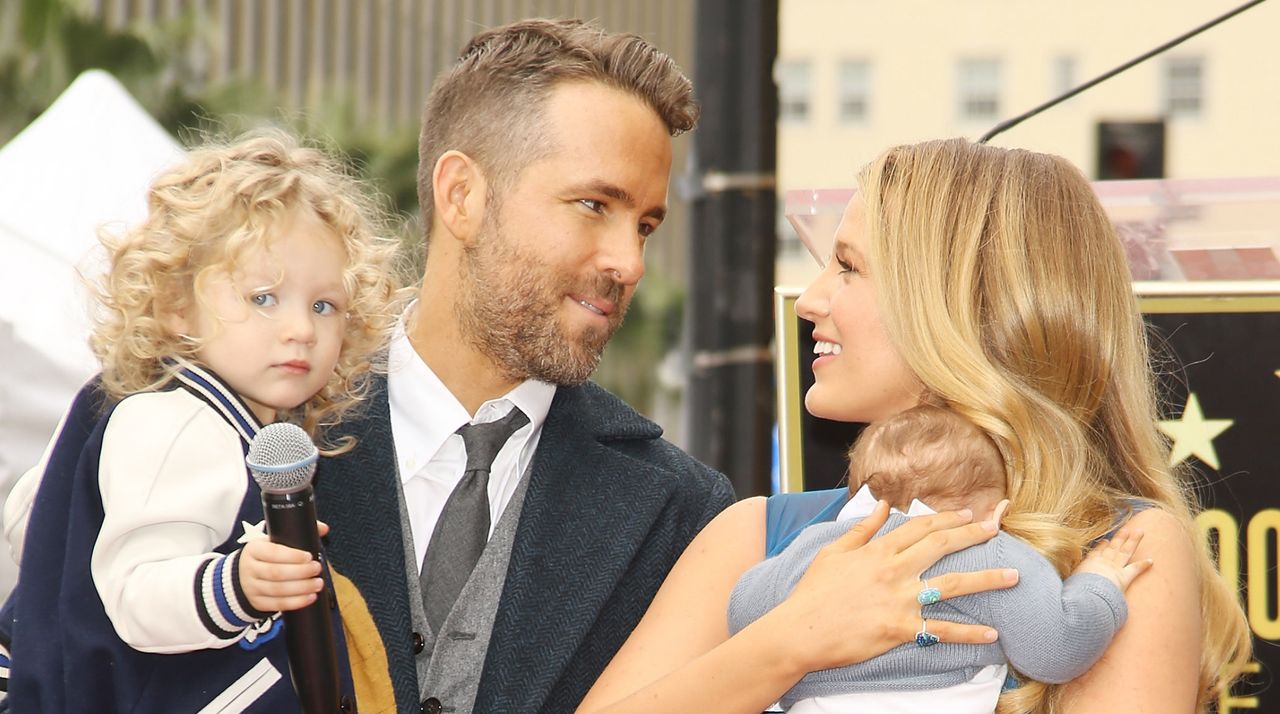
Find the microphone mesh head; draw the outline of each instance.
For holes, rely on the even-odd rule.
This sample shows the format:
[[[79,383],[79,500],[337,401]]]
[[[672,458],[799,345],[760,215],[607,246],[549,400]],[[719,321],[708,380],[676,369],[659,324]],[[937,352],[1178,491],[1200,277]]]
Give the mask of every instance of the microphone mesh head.
[[[315,472],[318,451],[306,432],[295,424],[278,422],[265,426],[252,440],[246,462],[262,491],[270,493],[290,493],[308,487]]]

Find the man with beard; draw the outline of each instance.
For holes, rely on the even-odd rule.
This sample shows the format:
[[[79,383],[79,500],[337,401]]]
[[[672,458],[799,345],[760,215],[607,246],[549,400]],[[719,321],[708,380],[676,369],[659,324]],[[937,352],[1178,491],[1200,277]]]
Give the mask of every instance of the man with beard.
[[[588,380],[623,317],[644,269],[643,246],[665,217],[672,137],[693,127],[698,112],[688,80],[669,58],[637,36],[610,34],[583,22],[534,20],[489,30],[473,38],[454,67],[437,80],[424,112],[420,142],[419,195],[427,231],[427,260],[421,287],[390,350],[388,376],[370,391],[367,418],[343,426],[358,441],[354,449],[321,465],[317,480],[317,503],[331,530],[327,543],[351,645],[361,711],[571,712],[644,613],[667,572],[696,533],[734,498],[727,480],[660,438],[661,429]]]

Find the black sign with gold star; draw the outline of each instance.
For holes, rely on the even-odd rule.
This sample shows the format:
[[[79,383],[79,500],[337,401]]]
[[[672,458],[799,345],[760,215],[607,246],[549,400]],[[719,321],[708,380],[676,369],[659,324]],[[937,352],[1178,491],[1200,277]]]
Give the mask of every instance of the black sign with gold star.
[[[1280,403],[1280,297],[1259,296],[1174,297],[1144,298],[1143,305],[1151,331],[1156,366],[1161,372],[1164,417],[1159,428],[1171,439],[1171,462],[1189,464],[1198,475],[1198,491],[1204,512],[1196,519],[1201,531],[1214,547],[1223,576],[1240,584],[1241,596],[1254,637],[1255,657],[1246,679],[1219,701],[1219,713],[1280,710],[1280,693],[1272,685],[1280,668],[1280,611],[1276,608],[1278,591],[1276,538],[1280,528],[1280,453],[1274,446]]]

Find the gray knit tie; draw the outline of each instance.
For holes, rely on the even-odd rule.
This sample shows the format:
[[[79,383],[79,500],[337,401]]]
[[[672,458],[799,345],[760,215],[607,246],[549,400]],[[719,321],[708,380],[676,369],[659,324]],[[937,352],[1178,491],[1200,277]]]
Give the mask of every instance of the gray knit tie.
[[[496,456],[512,434],[530,421],[519,408],[513,407],[505,417],[491,423],[465,425],[458,430],[464,441],[467,460],[464,474],[448,498],[434,529],[423,560],[420,579],[426,616],[433,632],[438,633],[478,560],[488,540],[490,521],[489,501],[487,491],[491,466]]]

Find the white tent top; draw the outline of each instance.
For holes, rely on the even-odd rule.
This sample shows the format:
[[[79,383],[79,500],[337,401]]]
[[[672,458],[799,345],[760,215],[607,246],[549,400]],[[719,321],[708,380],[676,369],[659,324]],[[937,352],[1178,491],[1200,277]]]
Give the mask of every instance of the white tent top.
[[[114,77],[101,70],[91,70],[78,77],[50,108],[0,150],[0,293],[0,320],[11,324],[15,338],[30,345],[63,368],[87,378],[97,367],[87,346],[87,307],[76,268],[90,274],[100,269],[101,257],[96,254],[98,227],[134,224],[146,216],[145,191],[156,175],[182,155],[181,147],[128,93]]]

